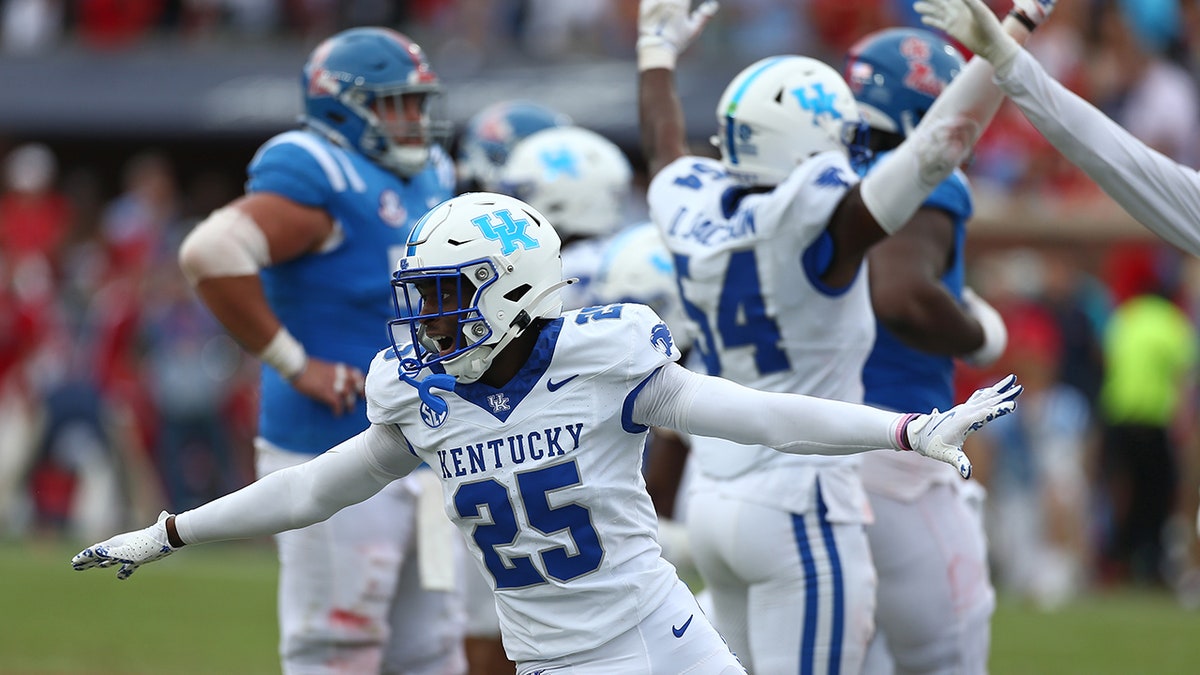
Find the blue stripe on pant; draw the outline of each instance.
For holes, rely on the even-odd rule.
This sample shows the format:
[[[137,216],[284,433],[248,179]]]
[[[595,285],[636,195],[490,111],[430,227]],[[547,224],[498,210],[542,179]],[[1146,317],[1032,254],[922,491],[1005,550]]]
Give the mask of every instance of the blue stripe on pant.
[[[798,550],[804,570],[806,581],[804,630],[801,643],[800,666],[800,675],[815,675],[815,654],[819,599],[819,583],[816,565],[802,514],[793,514],[793,526]],[[817,521],[820,527],[823,541],[829,561],[833,595],[832,602],[832,615],[833,623],[831,630],[828,669],[828,675],[839,675],[845,623],[845,602],[843,573],[832,526],[826,519],[827,510],[818,485],[817,496]]]

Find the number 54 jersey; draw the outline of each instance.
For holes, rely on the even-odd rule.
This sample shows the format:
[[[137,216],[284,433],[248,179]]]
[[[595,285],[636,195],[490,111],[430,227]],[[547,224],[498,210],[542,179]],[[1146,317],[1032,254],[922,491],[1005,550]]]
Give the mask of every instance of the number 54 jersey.
[[[672,254],[687,316],[699,329],[689,365],[761,390],[804,394],[857,403],[863,400],[862,370],[873,343],[875,329],[864,265],[848,287],[830,288],[819,279],[832,257],[833,242],[826,228],[836,208],[858,178],[842,152],[824,152],[806,160],[775,188],[749,189],[731,178],[717,159],[682,156],[655,175],[647,194],[651,214]],[[751,501],[795,512],[808,512],[815,502],[816,469],[821,469],[821,482],[831,521],[862,521],[866,502],[857,473],[858,459],[781,454],[764,447],[740,446],[719,439],[693,438],[692,455],[702,476],[722,481],[721,489]]]
[[[399,361],[391,349],[377,355],[367,379],[368,416],[374,424],[398,424],[409,445],[408,451],[425,461],[443,481],[446,513],[462,532],[475,559],[494,589],[505,648],[515,661],[552,658],[596,647],[638,624],[664,601],[676,581],[675,569],[663,559],[656,539],[657,521],[641,472],[646,428],[632,421],[633,400],[654,371],[679,357],[667,327],[648,307],[626,303],[568,312],[542,328],[531,358],[512,380],[498,389],[482,383],[458,384],[453,392],[434,390],[449,406],[440,414],[420,399],[415,388],[398,377]]]

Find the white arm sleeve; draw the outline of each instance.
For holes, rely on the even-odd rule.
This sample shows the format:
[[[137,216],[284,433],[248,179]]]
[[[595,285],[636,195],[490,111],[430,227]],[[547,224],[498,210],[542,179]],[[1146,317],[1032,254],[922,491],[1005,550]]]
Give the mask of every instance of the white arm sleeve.
[[[862,181],[861,194],[864,204],[881,227],[890,235],[906,224],[935,188],[966,160],[979,137],[991,122],[1003,101],[1005,93],[994,83],[994,66],[984,58],[974,57],[938,96],[915,130],[897,149],[882,160]],[[1026,42],[1030,33],[1012,17],[1006,17],[1002,25],[1009,36],[1018,44]]]
[[[341,509],[369,498],[391,482],[416,468],[421,461],[409,452],[404,438],[396,425],[373,425],[366,430],[307,462],[272,473],[237,491],[177,516],[176,524],[180,538],[188,544],[261,536],[306,526],[325,520]]]
[[[997,82],[1043,136],[1145,227],[1172,244],[1194,255],[1200,255],[1200,178],[1195,170],[1181,165],[1147,146],[1103,113],[1050,77],[1032,55],[1022,49],[1008,73]]]
[[[639,424],[665,427],[692,434],[721,438],[742,444],[756,444],[795,454],[845,455],[882,448],[901,449],[898,435],[907,416],[860,405],[796,394],[764,392],[721,378],[696,373],[672,362],[656,372],[634,402],[633,419]]]

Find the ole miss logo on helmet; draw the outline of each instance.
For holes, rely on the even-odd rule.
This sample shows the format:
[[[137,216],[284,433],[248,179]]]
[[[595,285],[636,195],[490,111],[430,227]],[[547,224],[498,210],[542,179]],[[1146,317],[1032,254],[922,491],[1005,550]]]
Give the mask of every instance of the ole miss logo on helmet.
[[[437,78],[428,65],[420,47],[396,31],[388,29],[382,31],[407,52],[413,63],[414,69],[408,76],[408,84],[412,85],[419,84],[433,84],[437,82]]]
[[[928,43],[918,37],[908,37],[900,43],[900,52],[908,63],[909,70],[904,79],[904,86],[927,95],[934,97],[938,96],[948,83],[939,77],[930,62],[932,54]]]
[[[323,66],[325,60],[334,45],[334,41],[330,39],[323,42],[315,49],[310,60],[310,68],[308,74],[308,80],[307,93],[309,97],[336,96],[341,90],[341,83],[335,74],[327,70]]]

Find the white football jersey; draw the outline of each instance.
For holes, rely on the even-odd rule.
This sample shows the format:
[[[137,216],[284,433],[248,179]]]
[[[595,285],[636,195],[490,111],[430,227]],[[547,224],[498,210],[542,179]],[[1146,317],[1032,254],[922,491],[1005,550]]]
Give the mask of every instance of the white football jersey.
[[[820,282],[814,271],[830,253],[833,244],[825,232],[834,210],[858,179],[843,152],[824,152],[803,162],[784,182],[769,191],[749,191],[727,175],[719,160],[685,156],[668,165],[653,179],[647,195],[651,213],[674,257],[687,314],[700,327],[690,365],[761,390],[797,393],[857,403],[863,402],[862,369],[875,337],[865,264],[849,287],[831,289]],[[857,459],[785,455],[764,447],[740,447],[722,440],[696,437],[691,451],[703,476],[723,481],[722,489],[752,500],[761,500],[796,511],[807,511],[814,503],[814,470],[819,467],[831,520],[862,520],[865,501],[857,475]]]
[[[376,356],[367,379],[368,416],[373,424],[398,424],[412,451],[443,479],[446,513],[461,530],[474,557],[495,590],[502,635],[508,655],[514,660],[547,659],[595,648],[636,625],[663,602],[676,581],[676,570],[662,558],[656,538],[657,521],[641,471],[646,428],[631,421],[634,399],[652,373],[679,357],[665,324],[647,306],[619,304],[566,313],[543,328],[531,358],[511,382],[498,389],[482,383],[458,384],[453,392],[433,390],[446,401],[449,411],[440,414],[421,401],[414,386],[396,377],[399,362],[391,348]]]

